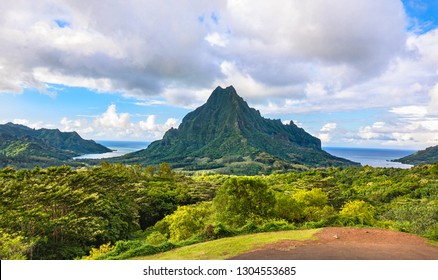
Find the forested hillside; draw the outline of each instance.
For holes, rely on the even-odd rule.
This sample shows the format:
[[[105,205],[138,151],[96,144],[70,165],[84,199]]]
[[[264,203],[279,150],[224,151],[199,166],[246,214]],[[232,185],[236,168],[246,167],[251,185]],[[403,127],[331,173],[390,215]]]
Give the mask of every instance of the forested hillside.
[[[298,173],[274,174],[267,176],[239,176],[215,175],[183,176],[172,171],[167,163],[157,168],[106,163],[92,168],[74,169],[64,166],[45,169],[19,170],[8,168],[0,170],[0,238],[0,259],[26,258],[31,259],[74,259],[92,253],[88,258],[123,259],[138,255],[146,255],[197,242],[240,234],[287,229],[313,228],[329,226],[365,226],[389,228],[421,235],[433,240],[438,240],[438,164],[420,166],[410,169],[382,168],[363,167],[359,168],[335,168]]]
[[[436,162],[438,162],[438,146],[433,146],[427,148],[423,150],[418,151],[415,153],[399,159],[393,161],[395,161],[400,162],[406,164],[418,165],[425,164],[432,164]]]
[[[31,168],[38,166],[47,167],[57,165],[68,164],[77,166],[81,164],[71,161],[72,157],[90,153],[101,153],[110,152],[111,150],[91,140],[84,140],[75,132],[62,132],[57,129],[34,129],[21,125],[10,123],[0,125],[0,167]]]

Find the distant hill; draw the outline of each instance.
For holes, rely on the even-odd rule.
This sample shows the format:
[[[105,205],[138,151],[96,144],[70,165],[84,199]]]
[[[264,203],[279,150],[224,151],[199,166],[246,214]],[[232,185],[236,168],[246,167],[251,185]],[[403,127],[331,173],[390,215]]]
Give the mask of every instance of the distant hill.
[[[418,165],[425,164],[432,164],[436,162],[438,162],[438,145],[436,146],[430,147],[423,150],[418,151],[415,153],[399,159],[394,160],[394,161],[399,162],[406,164]]]
[[[36,130],[26,126],[10,123],[0,125],[0,167],[11,166],[21,168],[21,167],[46,166],[64,164],[64,161],[68,160],[76,156],[92,153],[101,153],[110,152],[111,150],[104,146],[96,143],[92,140],[84,140],[75,132],[62,132],[57,129],[46,129],[44,128]]]
[[[117,159],[118,162],[150,164],[169,163],[175,168],[181,168],[185,170],[214,170],[221,173],[246,174],[254,174],[282,170],[306,169],[310,167],[349,166],[360,165],[351,161],[333,156],[322,150],[320,140],[295,125],[292,121],[286,125],[279,120],[273,120],[262,117],[259,111],[249,107],[247,103],[237,94],[234,88],[231,86],[226,88],[217,87],[204,105],[187,114],[184,118],[178,129],[173,128],[167,131],[162,140],[151,143],[148,148],[129,154]]]

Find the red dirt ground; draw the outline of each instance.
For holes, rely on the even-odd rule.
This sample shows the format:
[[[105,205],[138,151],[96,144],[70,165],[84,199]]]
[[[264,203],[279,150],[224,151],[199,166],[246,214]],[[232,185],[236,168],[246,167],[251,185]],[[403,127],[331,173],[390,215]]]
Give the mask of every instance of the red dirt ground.
[[[371,228],[325,228],[315,235],[318,240],[296,241],[288,240],[268,245],[262,248],[242,254],[231,259],[252,260],[438,260],[438,246],[434,246],[426,243],[426,240],[417,236],[410,234],[388,230]]]

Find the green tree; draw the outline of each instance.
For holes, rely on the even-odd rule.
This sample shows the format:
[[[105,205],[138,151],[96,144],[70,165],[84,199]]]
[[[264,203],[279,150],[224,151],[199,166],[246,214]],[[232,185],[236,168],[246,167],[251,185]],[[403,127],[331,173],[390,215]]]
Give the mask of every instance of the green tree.
[[[361,200],[351,201],[346,203],[343,207],[339,214],[341,222],[345,225],[354,225],[358,224],[363,225],[373,225],[375,221],[374,217],[375,213],[374,207],[366,202]]]
[[[173,172],[169,164],[167,163],[163,163],[159,166],[158,171],[158,176],[164,178],[168,178],[172,177],[173,173]]]
[[[177,210],[170,215],[166,216],[164,220],[168,225],[169,235],[169,240],[175,242],[185,240],[196,234],[201,232],[204,228],[210,217],[212,213],[211,203],[203,203],[198,205],[178,206]]]
[[[315,188],[310,190],[298,190],[291,195],[281,194],[277,197],[277,202],[275,207],[277,216],[290,222],[318,221],[323,218],[331,214],[334,210],[328,204],[328,196],[321,188]]]
[[[228,180],[218,189],[217,194],[213,201],[214,207],[216,211],[217,219],[221,222],[234,226],[243,226],[250,220],[260,220],[262,221],[271,217],[275,203],[275,198],[273,194],[268,188],[268,186],[259,179],[256,179],[244,177],[240,177],[236,178],[231,178]]]
[[[31,249],[32,245],[28,242],[26,242],[24,237],[20,235],[14,234],[9,234],[4,232],[0,228],[0,260],[24,260]]]

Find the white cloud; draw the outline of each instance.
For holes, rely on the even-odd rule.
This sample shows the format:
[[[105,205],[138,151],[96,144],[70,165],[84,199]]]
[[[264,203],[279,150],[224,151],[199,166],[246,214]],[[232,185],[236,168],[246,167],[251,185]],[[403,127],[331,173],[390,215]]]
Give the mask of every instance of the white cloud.
[[[331,122],[330,123],[326,123],[320,130],[318,137],[324,144],[324,142],[326,143],[331,141],[332,137],[332,133],[336,130],[337,126],[337,123]]]
[[[409,110],[395,110],[394,114],[400,113],[401,114],[389,123],[381,122],[375,122],[374,124],[360,128],[357,134],[358,138],[354,139],[371,146],[381,145],[386,146],[394,146],[407,147],[419,149],[423,149],[429,146],[438,145],[438,118],[430,117],[416,117],[410,114]]]
[[[8,70],[0,81],[0,90],[5,91],[20,92],[23,87],[44,88],[45,83],[56,83],[72,86],[83,86],[100,91],[120,92],[129,96],[140,96],[163,94],[176,87],[188,92],[212,89],[221,81],[227,85],[232,84],[251,95],[300,97],[297,86],[303,90],[308,85],[319,84],[329,92],[340,89],[361,80],[378,75],[404,47],[406,19],[400,2],[395,0],[381,2],[337,0],[329,3],[319,0],[307,3],[297,0],[283,0],[267,3],[263,1],[177,1],[170,7],[157,0],[149,1],[132,0],[121,2],[115,2],[63,1],[42,0],[31,5],[26,1],[2,1],[0,16],[3,20],[0,26],[0,35],[3,39],[0,48],[1,53],[0,66]],[[231,64],[234,72],[241,75],[235,78],[225,73]],[[63,26],[58,25],[59,20],[67,24]],[[266,88],[275,90],[265,92]]]
[[[358,134],[362,139],[369,140],[375,139],[382,140],[388,140],[386,139],[385,138],[385,133],[389,131],[385,128],[385,123],[383,122],[375,122],[373,125],[364,127],[359,129],[359,133]]]
[[[409,21],[399,0],[376,1],[360,0],[307,1],[295,0],[262,1],[244,0],[213,1],[189,0],[174,1],[170,6],[159,0],[96,1],[44,0],[37,1],[15,0],[2,0],[0,7],[0,92],[20,93],[27,88],[33,88],[43,93],[54,95],[56,90],[50,84],[81,87],[133,97],[145,105],[160,105],[165,103],[180,107],[193,108],[202,104],[217,85],[226,86],[233,84],[241,95],[264,114],[291,114],[343,112],[373,108],[386,108],[392,119],[385,119],[383,127],[368,124],[357,130],[360,139],[391,141],[397,136],[414,141],[434,141],[437,137],[433,133],[438,106],[438,28],[419,35],[405,31]],[[133,117],[127,113],[117,113],[114,106],[92,121],[65,119],[63,126],[102,133],[113,130],[116,135],[136,135],[138,130],[143,131],[139,122],[132,124]],[[156,131],[153,137],[161,133],[165,124],[158,125],[153,116],[141,121],[145,131]],[[319,131],[328,139],[327,131]]]
[[[427,109],[428,113],[432,115],[438,115],[438,83],[430,90],[429,95],[430,93],[430,101],[429,106]]]
[[[205,40],[212,46],[226,47],[228,43],[228,40],[226,36],[218,33],[216,32],[215,32],[208,34],[205,38]]]
[[[145,120],[141,120],[137,122],[132,121],[132,115],[128,113],[118,113],[116,105],[115,104],[109,106],[105,112],[100,115],[92,117],[84,117],[80,119],[69,119],[65,117],[61,119],[60,123],[62,131],[75,131],[85,138],[102,139],[131,139],[149,141],[160,139],[168,129],[179,126],[179,121],[174,118],[167,119],[163,124],[157,123],[155,115],[149,115]]]
[[[107,111],[102,114],[102,115],[97,117],[94,121],[94,125],[107,128],[128,128],[130,124],[130,114],[128,113],[124,113],[118,114],[116,111],[116,105],[113,104],[108,107]]]
[[[328,123],[323,126],[320,131],[323,132],[329,132],[337,128],[337,124],[332,122],[330,123]]]
[[[13,119],[12,123],[23,125],[28,127],[36,129],[45,128],[54,128],[54,125],[52,124],[47,124],[40,121],[35,122],[20,118],[21,119]]]
[[[417,106],[414,105],[410,106],[405,106],[392,108],[390,111],[391,112],[398,115],[408,116],[415,117],[424,117],[427,115],[428,111],[427,107],[423,106]]]

